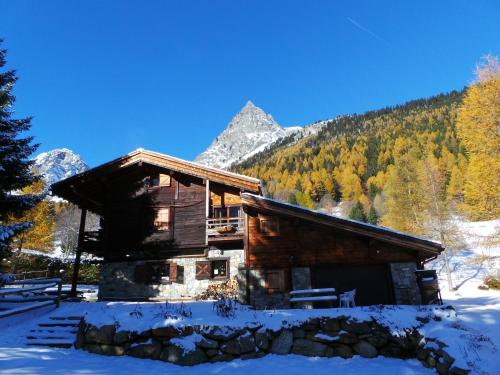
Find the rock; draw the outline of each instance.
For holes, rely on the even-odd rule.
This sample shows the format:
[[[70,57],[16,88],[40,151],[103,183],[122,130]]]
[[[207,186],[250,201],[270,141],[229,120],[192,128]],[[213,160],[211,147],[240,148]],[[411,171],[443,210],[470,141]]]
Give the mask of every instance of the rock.
[[[339,337],[336,342],[349,345],[357,343],[359,341],[357,337],[353,334],[345,332],[344,332],[340,334]]]
[[[263,357],[267,354],[266,353],[262,351],[259,351],[255,352],[245,353],[240,356],[240,359],[245,360],[262,358]]]
[[[419,360],[421,361],[425,361],[430,352],[430,349],[426,348],[420,347],[417,351],[416,355]]]
[[[212,357],[219,353],[220,352],[216,349],[208,349],[204,351],[206,352],[204,353],[206,353],[208,357]]]
[[[369,337],[366,337],[365,340],[378,349],[384,346],[388,343],[388,341],[384,335],[378,334],[376,334]]]
[[[366,341],[362,340],[361,340],[353,346],[354,351],[362,357],[367,358],[373,358],[377,356],[378,354],[377,349],[372,345]]]
[[[335,355],[339,356],[345,359],[350,358],[354,355],[353,354],[351,347],[347,345],[343,344],[333,344],[333,346],[332,346],[335,352]]]
[[[305,322],[302,326],[302,328],[306,331],[317,331],[319,328],[319,320],[318,318],[314,318]]]
[[[291,353],[295,354],[307,356],[324,356],[327,346],[321,343],[310,340],[304,339],[296,339],[293,343]]]
[[[254,333],[255,340],[256,346],[260,349],[266,351],[269,347],[269,336],[267,332],[259,330]]]
[[[114,341],[114,337],[116,329],[117,328],[113,325],[105,325],[97,329],[96,335],[94,339],[94,342],[101,344],[111,345]]]
[[[204,351],[198,348],[192,351],[186,351],[182,348],[175,346],[171,346],[165,349],[164,349],[160,356],[161,360],[170,362],[178,365],[185,366],[191,366],[209,361]]]
[[[241,352],[241,348],[239,343],[237,339],[233,339],[221,345],[221,351],[225,353],[235,355],[239,355]]]
[[[338,332],[340,329],[340,325],[337,319],[333,318],[327,318],[320,321],[320,329],[323,331],[331,333]]]
[[[333,357],[337,355],[338,355],[335,350],[335,349],[331,347],[327,347],[324,354],[325,357]]]
[[[218,354],[210,358],[210,362],[228,362],[234,359],[234,356],[224,353],[222,354]]]
[[[385,357],[400,358],[404,357],[403,356],[403,350],[398,346],[394,344],[390,344],[390,345],[385,346],[379,350],[379,354]]]
[[[437,361],[436,365],[436,369],[439,374],[442,375],[447,375],[448,373],[449,365],[447,364],[443,361]]]
[[[101,345],[101,349],[103,354],[105,355],[112,356],[121,356],[125,354],[125,350],[122,346],[110,345]]]
[[[424,324],[425,324],[429,323],[430,319],[429,317],[418,317],[418,315],[415,319],[420,322]]]
[[[352,321],[343,321],[341,325],[341,328],[346,331],[350,333],[361,334],[365,334],[371,332],[371,330],[370,325],[366,322],[359,322],[351,320]]]
[[[97,341],[96,342],[98,335],[98,328],[93,326],[90,326],[87,330],[85,334],[85,339],[86,343],[90,344],[91,343],[96,343]]]
[[[436,365],[436,361],[433,355],[432,354],[427,357],[426,363],[430,368],[434,368]]]
[[[76,349],[80,349],[84,347],[85,343],[85,335],[79,330],[77,334],[77,335],[75,343],[75,347]]]
[[[94,344],[88,344],[84,346],[84,348],[85,350],[91,353],[97,354],[101,354],[102,355],[103,353],[101,348],[100,345]]]
[[[127,343],[130,339],[130,333],[127,331],[118,331],[120,332],[116,332],[114,336],[114,344],[121,345]]]
[[[202,331],[202,335],[207,338],[219,341],[228,341],[238,336],[244,332],[243,330],[230,327],[211,327],[208,329]]]
[[[448,353],[441,349],[439,351],[438,349],[438,354],[441,356],[443,361],[449,365],[448,367],[452,364],[454,363],[455,359],[448,354]]]
[[[160,327],[152,329],[152,333],[151,331],[152,336],[159,338],[166,338],[168,339],[174,337],[180,336],[180,333],[178,329],[172,326],[168,326],[164,327]]]
[[[470,372],[470,370],[464,369],[457,367],[456,368],[455,366],[450,368],[449,373],[451,375],[468,375]]]
[[[277,354],[288,354],[290,351],[293,344],[293,335],[292,331],[286,329],[282,329],[277,337],[273,339],[270,350],[270,353]]]
[[[256,345],[255,340],[252,334],[251,333],[247,333],[247,334],[242,335],[237,339],[239,343],[241,351],[241,353],[255,352],[256,348]]]
[[[127,350],[127,354],[134,357],[139,358],[143,358],[158,359],[160,356],[162,348],[159,342],[152,342],[154,343],[140,344],[132,347]]]
[[[201,348],[208,349],[218,349],[219,345],[217,341],[203,337],[201,341],[200,341],[195,344]]]
[[[294,328],[293,331],[293,337],[296,338],[304,338],[305,336],[305,330],[301,328]]]

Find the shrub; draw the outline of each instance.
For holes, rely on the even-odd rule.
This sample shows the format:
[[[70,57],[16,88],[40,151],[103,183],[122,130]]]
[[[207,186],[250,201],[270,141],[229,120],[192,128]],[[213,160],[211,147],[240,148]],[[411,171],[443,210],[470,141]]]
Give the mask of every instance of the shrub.
[[[493,276],[488,276],[483,283],[491,289],[500,290],[500,279],[492,277]]]
[[[227,297],[223,294],[222,294],[219,299],[214,302],[213,305],[213,309],[215,310],[216,314],[222,317],[229,318],[234,318],[236,315],[237,306],[237,302],[233,299]]]

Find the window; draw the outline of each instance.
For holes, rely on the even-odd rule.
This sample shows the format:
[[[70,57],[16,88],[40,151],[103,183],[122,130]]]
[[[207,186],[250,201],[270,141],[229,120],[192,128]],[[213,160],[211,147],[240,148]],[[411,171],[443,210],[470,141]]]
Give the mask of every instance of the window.
[[[156,210],[156,214],[154,222],[154,227],[155,227],[157,231],[166,231],[170,229],[170,208],[160,208]]]
[[[259,226],[260,232],[262,235],[269,236],[278,236],[279,234],[279,221],[277,217],[267,216],[259,216]]]
[[[200,280],[209,279],[225,279],[229,278],[229,259],[215,259],[213,260],[205,260],[196,262],[196,279]]]
[[[213,208],[213,217],[216,218],[236,218],[240,217],[241,210],[241,206],[237,205],[237,206],[217,206]]]
[[[135,282],[148,285],[155,284],[168,284],[174,282],[183,282],[183,269],[173,262],[169,261],[165,261],[163,262],[146,262],[142,264],[138,264],[135,268],[134,278]]]
[[[227,269],[228,264],[228,260],[215,260],[217,261],[213,261],[211,266],[212,272],[212,278],[226,278],[228,274],[227,273],[228,267]]]
[[[158,187],[171,186],[171,176],[167,174],[163,174],[159,173],[150,177],[150,187]]]
[[[280,293],[285,292],[285,279],[284,270],[265,270],[265,286],[267,293],[271,294],[274,293]]]

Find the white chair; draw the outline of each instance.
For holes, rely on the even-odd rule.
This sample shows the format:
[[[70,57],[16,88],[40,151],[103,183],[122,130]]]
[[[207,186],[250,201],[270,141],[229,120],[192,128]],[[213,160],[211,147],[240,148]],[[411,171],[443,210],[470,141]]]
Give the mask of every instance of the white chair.
[[[340,307],[344,307],[348,308],[351,307],[355,307],[355,301],[356,289],[353,289],[353,290],[342,293],[340,296],[339,303],[340,301]]]

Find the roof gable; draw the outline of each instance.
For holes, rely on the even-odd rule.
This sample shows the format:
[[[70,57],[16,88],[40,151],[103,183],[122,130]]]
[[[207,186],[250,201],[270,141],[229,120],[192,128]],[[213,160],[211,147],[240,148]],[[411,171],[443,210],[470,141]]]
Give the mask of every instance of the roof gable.
[[[128,154],[53,184],[51,188],[54,194],[70,201],[75,201],[75,195],[81,195],[85,193],[78,192],[78,189],[93,183],[100,184],[102,179],[109,174],[135,166],[145,164],[167,169],[176,172],[196,177],[204,180],[208,180],[244,191],[260,194],[261,190],[260,180],[254,178],[202,165],[156,152],[142,149],[138,149]],[[80,204],[91,201],[82,197]],[[92,203],[87,208],[92,209]]]

